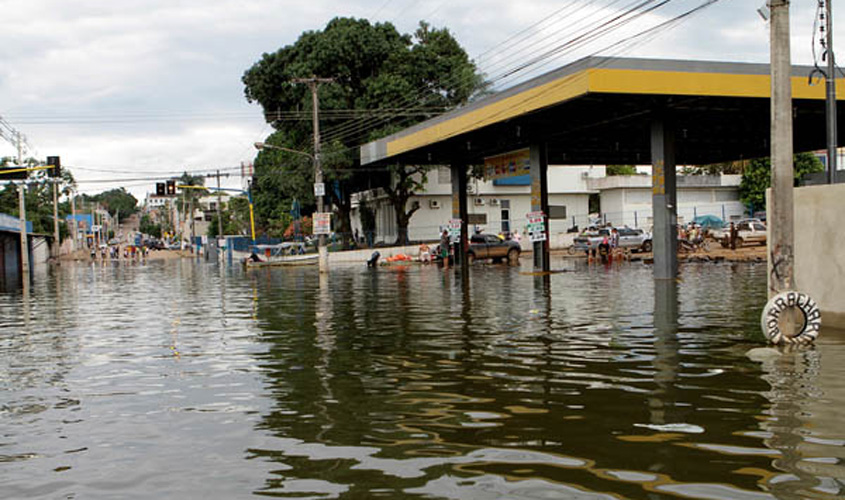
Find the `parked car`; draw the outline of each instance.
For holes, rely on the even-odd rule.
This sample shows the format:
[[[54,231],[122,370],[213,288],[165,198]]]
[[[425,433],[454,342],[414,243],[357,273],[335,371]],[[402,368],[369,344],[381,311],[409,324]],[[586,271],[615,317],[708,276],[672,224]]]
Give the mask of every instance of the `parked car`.
[[[617,228],[619,236],[619,247],[631,249],[637,251],[650,252],[652,249],[652,239],[651,234],[639,229],[624,227]],[[612,228],[602,228],[597,230],[587,230],[583,233],[574,239],[573,245],[570,249],[570,253],[580,252],[584,252],[597,247],[603,241],[605,237],[611,238]]]
[[[477,260],[487,259],[491,259],[495,262],[499,262],[505,259],[511,263],[516,263],[520,255],[521,251],[520,245],[516,241],[510,240],[503,240],[495,234],[478,234],[472,235],[470,239],[470,246],[468,250],[468,259],[470,263]]]
[[[748,243],[765,245],[767,241],[767,232],[766,227],[763,222],[758,219],[744,219],[735,223],[737,231],[737,237],[736,246],[742,246]],[[719,229],[712,232],[711,236],[718,241],[726,248],[730,246],[730,225],[728,224]]]

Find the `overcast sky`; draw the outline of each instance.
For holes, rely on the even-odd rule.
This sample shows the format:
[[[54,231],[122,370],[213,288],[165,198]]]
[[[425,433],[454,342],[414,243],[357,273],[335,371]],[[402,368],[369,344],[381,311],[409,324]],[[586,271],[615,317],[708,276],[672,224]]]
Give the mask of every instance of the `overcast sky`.
[[[420,20],[449,28],[482,69],[493,75],[526,59],[528,53],[512,54],[518,48],[511,36],[527,29],[536,48],[560,31],[604,16],[608,18],[634,2],[618,0],[304,0],[119,0],[0,0],[4,21],[0,36],[0,115],[27,136],[37,158],[58,154],[80,182],[79,189],[89,193],[123,185],[140,199],[155,186],[152,177],[178,174],[181,170],[239,172],[232,169],[255,158],[253,144],[270,134],[259,106],[245,101],[241,76],[263,54],[295,42],[301,31],[320,29],[334,16],[352,16],[394,23],[401,32],[411,33]],[[755,11],[765,0],[722,0],[649,42],[632,47],[623,56],[761,62],[768,62],[768,27]],[[577,53],[568,54],[537,71],[546,71],[594,52],[627,35],[639,32],[705,1],[701,0],[674,0],[664,7]],[[792,0],[792,63],[812,64],[811,39],[817,0]],[[0,139],[0,156],[15,155],[13,147]],[[836,20],[845,2],[833,3]],[[845,32],[836,29],[837,48]],[[234,176],[223,184],[241,185]]]

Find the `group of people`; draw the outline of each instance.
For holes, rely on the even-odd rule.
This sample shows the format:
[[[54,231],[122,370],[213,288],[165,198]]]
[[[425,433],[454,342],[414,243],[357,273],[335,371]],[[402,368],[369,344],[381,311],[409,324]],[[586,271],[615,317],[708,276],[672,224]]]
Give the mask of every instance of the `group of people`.
[[[589,246],[586,251],[588,263],[596,262],[609,263],[615,260],[619,261],[628,259],[628,255],[626,251],[620,247],[619,233],[616,228],[612,228],[609,235],[605,235],[598,245]]]
[[[130,245],[123,248],[123,259],[128,260],[146,259],[149,250],[143,246],[139,246]],[[109,246],[102,246],[100,249],[100,257],[103,262],[109,259],[114,260],[120,259],[121,253],[121,247],[118,245],[113,245]],[[94,261],[97,259],[97,249],[92,246],[90,252],[91,260]]]

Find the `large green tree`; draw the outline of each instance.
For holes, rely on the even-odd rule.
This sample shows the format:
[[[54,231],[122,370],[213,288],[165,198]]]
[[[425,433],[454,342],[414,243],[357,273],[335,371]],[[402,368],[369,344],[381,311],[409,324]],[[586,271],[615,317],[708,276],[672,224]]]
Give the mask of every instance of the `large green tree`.
[[[120,223],[127,218],[138,211],[138,200],[131,194],[124,187],[112,189],[98,194],[92,197],[93,200],[100,203],[109,213],[113,217],[118,215]]]
[[[465,52],[447,29],[436,29],[422,22],[413,35],[400,34],[391,23],[371,23],[365,19],[335,18],[322,31],[305,31],[295,43],[263,56],[243,76],[246,99],[261,104],[267,120],[276,130],[265,142],[279,146],[313,153],[311,120],[312,100],[309,88],[294,81],[298,78],[315,76],[334,79],[319,87],[324,174],[328,201],[335,207],[339,223],[337,229],[348,243],[352,192],[389,183],[391,177],[386,171],[381,176],[358,170],[357,145],[466,102],[482,88],[482,78]],[[254,202],[260,225],[267,227],[282,219],[293,199],[299,199],[305,213],[314,211],[312,162],[304,156],[264,148],[255,160]]]
[[[745,204],[751,206],[753,211],[766,209],[766,190],[770,187],[771,177],[771,165],[769,157],[748,161],[743,170],[741,183],[739,188],[740,200]],[[811,153],[800,153],[794,156],[794,185],[798,187],[804,174],[824,171],[824,167],[820,160]]]

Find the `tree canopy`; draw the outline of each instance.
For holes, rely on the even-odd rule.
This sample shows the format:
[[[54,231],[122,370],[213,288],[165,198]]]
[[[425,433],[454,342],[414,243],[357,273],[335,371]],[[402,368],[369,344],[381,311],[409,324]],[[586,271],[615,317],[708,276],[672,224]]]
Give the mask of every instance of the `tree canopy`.
[[[770,187],[771,177],[771,164],[769,158],[760,158],[748,162],[743,170],[742,179],[739,189],[740,199],[744,204],[753,206],[753,210],[760,210],[765,209],[766,199],[766,190]],[[794,156],[794,185],[798,187],[803,176],[808,173],[820,172],[824,170],[824,166],[818,158],[811,153],[800,153]]]
[[[296,84],[295,79],[316,76],[334,80],[319,87],[324,176],[328,201],[337,207],[342,232],[349,227],[350,195],[354,190],[387,184],[391,177],[386,173],[381,177],[357,173],[352,169],[358,162],[356,147],[360,144],[425,119],[468,101],[482,86],[482,79],[473,63],[449,31],[421,23],[413,35],[400,34],[391,23],[371,23],[366,19],[335,18],[322,30],[304,32],[295,43],[264,56],[242,75],[247,100],[261,104],[266,119],[277,130],[264,141],[269,144],[312,153],[311,93],[307,85]],[[265,148],[255,160],[254,202],[259,225],[281,227],[293,200],[297,198],[306,214],[314,210],[312,162],[305,156]]]

